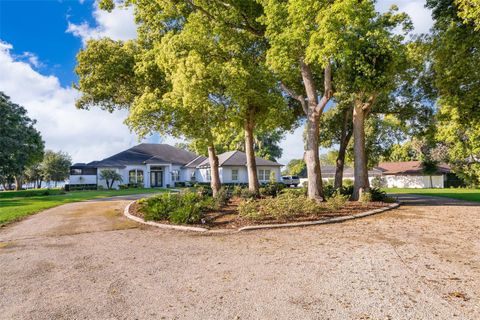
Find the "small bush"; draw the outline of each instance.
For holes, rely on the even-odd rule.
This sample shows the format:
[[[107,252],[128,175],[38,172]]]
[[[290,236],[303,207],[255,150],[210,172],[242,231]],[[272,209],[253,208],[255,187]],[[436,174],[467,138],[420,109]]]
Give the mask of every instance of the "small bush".
[[[243,201],[239,206],[239,212],[242,217],[253,220],[264,220],[268,219],[285,220],[297,216],[303,216],[317,214],[324,210],[324,207],[303,195],[298,195],[291,193],[284,193],[275,198],[268,198],[256,200],[251,200]]]
[[[379,188],[371,188],[370,191],[371,197],[371,201],[385,201],[388,197],[385,191],[384,191]]]
[[[336,191],[332,196],[327,199],[326,204],[329,209],[333,210],[337,210],[343,207],[347,202],[349,198],[349,196],[347,195],[343,195],[338,191]]]
[[[221,187],[214,197],[214,200],[217,207],[218,208],[222,207],[228,204],[228,202],[230,199],[230,194],[227,188]]]
[[[244,188],[246,189],[242,189],[241,194],[242,195],[240,195],[242,199],[253,199],[258,198],[258,193],[254,191],[249,191],[251,190]]]
[[[259,191],[261,196],[266,196],[275,197],[280,194],[283,189],[285,189],[285,185],[282,183],[269,183],[262,186]]]
[[[281,194],[290,194],[298,197],[301,196],[307,196],[307,188],[286,188],[281,191]]]
[[[170,193],[164,193],[154,197],[142,199],[139,202],[140,210],[144,215],[145,220],[168,220],[175,224],[198,223],[201,221],[204,212],[212,208],[214,199],[205,197],[197,193],[187,191],[187,192],[174,194]]]
[[[359,199],[361,203],[365,204],[371,202],[372,202],[372,193],[370,192],[363,192],[360,197],[360,199]]]
[[[232,194],[233,196],[240,197],[242,193],[243,188],[239,185],[237,185],[233,187]]]

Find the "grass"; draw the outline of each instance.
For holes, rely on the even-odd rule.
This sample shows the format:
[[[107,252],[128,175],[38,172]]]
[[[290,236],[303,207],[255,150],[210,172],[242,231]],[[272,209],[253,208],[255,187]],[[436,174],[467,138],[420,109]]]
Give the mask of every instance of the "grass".
[[[450,198],[468,201],[476,202],[480,202],[480,189],[468,189],[464,188],[450,189],[413,189],[395,188],[383,189],[388,193],[395,194],[393,193],[402,194],[409,194],[428,195],[442,197]]]
[[[149,193],[162,192],[166,189],[137,189],[115,190],[74,191],[68,192],[63,192],[57,189],[49,189],[49,195],[44,195],[46,190],[5,191],[0,193],[0,227],[8,223],[19,220],[25,217],[53,207],[68,203],[76,202],[93,199],[104,198],[114,196],[128,195]]]

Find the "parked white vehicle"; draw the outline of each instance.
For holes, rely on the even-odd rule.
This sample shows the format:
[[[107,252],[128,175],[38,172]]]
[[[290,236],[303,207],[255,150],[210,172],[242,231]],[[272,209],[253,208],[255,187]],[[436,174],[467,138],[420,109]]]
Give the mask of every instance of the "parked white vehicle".
[[[282,180],[283,184],[290,186],[292,186],[296,187],[300,184],[300,180],[298,176],[282,176]]]

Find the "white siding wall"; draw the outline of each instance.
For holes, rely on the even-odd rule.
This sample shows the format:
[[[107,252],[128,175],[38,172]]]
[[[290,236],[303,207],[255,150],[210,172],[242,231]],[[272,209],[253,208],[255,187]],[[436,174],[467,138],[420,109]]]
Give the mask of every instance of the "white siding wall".
[[[386,182],[388,188],[444,188],[444,179],[443,175],[437,175],[431,177],[432,184],[431,186],[430,180],[430,176],[401,175],[388,175],[383,177]]]

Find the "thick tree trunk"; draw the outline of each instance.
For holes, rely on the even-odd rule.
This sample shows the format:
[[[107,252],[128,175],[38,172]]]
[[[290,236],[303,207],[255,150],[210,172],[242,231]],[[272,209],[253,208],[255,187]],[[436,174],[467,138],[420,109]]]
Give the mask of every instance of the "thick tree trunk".
[[[208,147],[208,153],[210,166],[211,174],[211,186],[214,197],[217,194],[221,187],[221,185],[219,173],[219,163],[218,158],[216,154],[215,147],[212,145]]]
[[[15,181],[15,190],[18,191],[22,189],[22,181],[21,177],[17,176],[14,177]]]
[[[319,116],[311,113],[307,120],[306,127],[307,125],[306,144],[304,158],[306,164],[308,180],[308,198],[323,202],[323,187],[319,156]]]
[[[343,175],[344,171],[345,163],[346,150],[350,141],[351,137],[353,133],[351,127],[352,125],[350,121],[351,113],[352,113],[350,109],[345,109],[343,112],[343,122],[338,155],[336,161],[336,168],[334,186],[337,189],[343,187]]]
[[[353,113],[353,124],[354,146],[354,190],[352,200],[360,200],[363,193],[368,192],[370,187],[369,184],[368,175],[367,158],[365,148],[365,120],[367,111],[363,102],[359,101],[355,101]]]
[[[255,157],[254,146],[254,139],[253,130],[254,132],[253,110],[249,110],[246,118],[244,123],[245,145],[245,150],[247,161],[247,169],[249,189],[251,191],[257,193],[259,192],[259,184]]]

